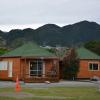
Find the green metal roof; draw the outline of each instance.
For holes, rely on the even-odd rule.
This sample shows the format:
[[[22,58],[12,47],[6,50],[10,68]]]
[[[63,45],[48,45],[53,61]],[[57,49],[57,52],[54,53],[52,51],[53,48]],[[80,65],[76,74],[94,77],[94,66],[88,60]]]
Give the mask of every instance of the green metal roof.
[[[31,56],[32,58],[32,56],[37,57],[56,57],[54,54],[41,47],[34,43],[28,42],[30,43],[25,44],[22,46],[18,48],[7,53],[2,56],[5,57],[11,57],[16,56],[29,57]]]
[[[87,49],[83,47],[80,47],[76,49],[77,55],[79,59],[100,59],[100,56],[99,56],[91,51],[90,51]]]

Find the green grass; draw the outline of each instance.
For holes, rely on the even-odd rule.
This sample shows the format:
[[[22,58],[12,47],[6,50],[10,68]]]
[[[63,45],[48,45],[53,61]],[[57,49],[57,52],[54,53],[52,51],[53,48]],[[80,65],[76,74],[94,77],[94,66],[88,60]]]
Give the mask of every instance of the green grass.
[[[100,92],[98,91],[97,90],[95,87],[52,87],[50,88],[40,88],[42,89],[36,88],[22,88],[21,92],[31,93],[32,94],[36,96],[51,96],[62,97],[66,97],[66,99],[64,100],[100,100]],[[35,97],[27,98],[20,98],[20,99],[9,97],[0,97],[0,100],[34,100],[32,99],[37,100],[56,100],[58,99],[53,98],[49,99],[51,98],[37,98],[39,97],[35,98],[37,97],[33,98]],[[14,88],[0,88],[0,93],[3,92],[15,92]],[[63,100],[64,99],[60,99],[58,100]]]

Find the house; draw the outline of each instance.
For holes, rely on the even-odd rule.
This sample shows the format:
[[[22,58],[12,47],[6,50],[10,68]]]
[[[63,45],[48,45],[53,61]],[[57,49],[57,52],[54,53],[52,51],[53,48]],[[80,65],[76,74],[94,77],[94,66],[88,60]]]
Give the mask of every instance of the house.
[[[50,53],[50,52],[34,43],[27,43],[20,47],[7,53],[0,57],[0,80],[11,80],[15,81],[17,76],[19,77],[19,80],[21,80],[25,82],[40,82],[49,81],[54,82],[59,81],[59,58],[57,57],[52,53]]]
[[[78,48],[76,49],[78,60],[79,58],[79,71],[77,77],[77,78],[82,79],[89,79],[95,76],[100,78],[100,56],[99,56],[96,54],[83,47]]]
[[[73,52],[75,52],[75,57],[76,55],[77,62],[76,62],[79,67],[79,72],[78,70],[77,77],[75,78],[80,79],[89,79],[95,77],[95,76],[100,78],[100,56],[98,56],[98,55],[83,47],[76,47],[78,48],[74,48],[66,49],[66,53],[65,51],[62,56],[61,55],[62,59],[60,59],[60,67],[59,65],[60,69],[60,73],[59,71],[60,75],[60,78],[65,79],[73,79],[72,75],[71,77],[69,72],[68,74],[66,71],[67,70],[68,72],[68,68],[72,66],[68,66],[68,62],[69,64],[73,56]],[[65,64],[66,62],[67,64],[67,65]]]

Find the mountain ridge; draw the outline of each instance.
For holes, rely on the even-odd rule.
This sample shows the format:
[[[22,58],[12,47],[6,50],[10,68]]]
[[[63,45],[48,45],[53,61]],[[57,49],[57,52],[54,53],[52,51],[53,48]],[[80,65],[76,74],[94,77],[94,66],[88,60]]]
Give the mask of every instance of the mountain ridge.
[[[93,40],[100,40],[100,26],[99,24],[95,22],[90,22],[85,20],[80,22],[79,22],[61,27],[55,24],[46,24],[36,29],[28,28],[22,30],[20,29],[15,29],[11,30],[8,32],[4,32],[0,30],[0,46],[2,47],[6,47],[15,48],[21,45],[26,42],[31,41],[33,41],[41,45],[49,45],[53,46],[58,45],[64,46],[69,45],[76,45],[81,44],[88,41]],[[6,43],[5,44],[3,43],[2,42],[2,41]]]

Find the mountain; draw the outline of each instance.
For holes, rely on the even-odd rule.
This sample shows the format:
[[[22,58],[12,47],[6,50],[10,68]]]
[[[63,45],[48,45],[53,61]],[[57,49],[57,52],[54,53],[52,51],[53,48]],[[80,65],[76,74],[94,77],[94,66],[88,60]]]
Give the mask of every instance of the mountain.
[[[68,37],[66,42],[70,42],[68,43],[71,44],[83,43],[87,41],[94,40],[100,40],[100,25],[94,22],[82,21],[83,22],[76,23],[72,25],[64,26],[62,29],[64,37]]]
[[[10,47],[11,48],[15,48],[23,44],[28,41],[32,41],[32,35],[34,35],[34,30],[30,28],[29,28],[22,30],[18,29],[12,30],[7,33],[6,33],[5,37],[4,37],[7,42],[7,45],[5,45],[9,48]]]
[[[47,44],[52,45],[60,44],[61,40],[63,39],[62,34],[61,27],[58,26],[54,24],[47,24],[35,30],[35,34],[38,36],[34,39],[38,40],[38,43],[40,44],[49,45]]]
[[[18,46],[22,45],[22,44],[27,42],[28,41],[34,41],[40,44],[41,45],[54,45],[52,46],[59,45],[65,46],[68,45],[79,45],[84,43],[85,42],[92,40],[100,40],[100,25],[95,22],[83,21],[70,25],[67,25],[63,27],[60,27],[54,24],[47,24],[38,28],[34,30],[34,29],[29,28],[22,30],[18,29],[12,30],[8,32],[4,32],[0,31],[0,44],[1,48],[3,46],[7,46],[9,48],[16,48]]]

